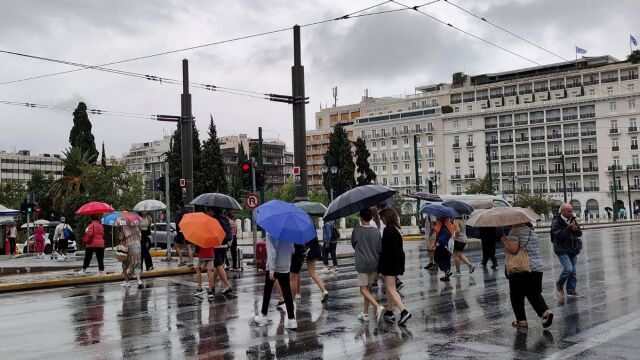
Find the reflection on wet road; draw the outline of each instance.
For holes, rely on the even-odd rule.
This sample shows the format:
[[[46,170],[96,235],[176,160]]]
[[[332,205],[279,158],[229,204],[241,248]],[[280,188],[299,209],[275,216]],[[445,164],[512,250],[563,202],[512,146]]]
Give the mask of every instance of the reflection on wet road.
[[[235,290],[231,297],[216,293],[213,303],[194,298],[195,283],[192,275],[148,280],[144,290],[124,290],[116,283],[0,295],[0,344],[6,359],[110,359],[127,358],[156,359],[204,358],[209,359],[315,359],[320,358],[447,359],[466,358],[489,359],[594,358],[638,359],[640,350],[640,286],[639,282],[640,258],[639,229],[630,226],[610,229],[589,230],[585,232],[583,253],[578,258],[578,289],[586,298],[560,301],[553,293],[553,283],[561,268],[552,251],[548,235],[541,235],[542,251],[545,262],[543,294],[556,316],[550,331],[543,331],[532,309],[526,305],[531,328],[519,331],[510,326],[513,316],[508,296],[508,284],[501,271],[477,269],[471,276],[465,270],[462,277],[446,284],[422,268],[425,264],[423,243],[406,242],[407,270],[402,279],[406,286],[401,290],[406,306],[414,314],[405,327],[392,326],[384,323],[363,325],[356,318],[362,302],[356,287],[353,259],[343,260],[338,274],[324,276],[331,297],[327,304],[321,304],[319,290],[303,272],[302,295],[297,312],[299,329],[295,331],[284,330],[284,315],[275,309],[275,298],[269,315],[273,322],[268,327],[256,327],[251,322],[261,303],[263,274],[247,268],[244,273],[229,273]],[[479,263],[481,253],[472,251],[467,254],[472,262]],[[379,288],[377,295],[385,299],[385,293]]]

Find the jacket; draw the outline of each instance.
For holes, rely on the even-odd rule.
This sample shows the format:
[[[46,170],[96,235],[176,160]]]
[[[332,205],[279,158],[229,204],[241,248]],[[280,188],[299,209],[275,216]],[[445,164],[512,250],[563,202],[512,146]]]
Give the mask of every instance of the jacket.
[[[89,240],[85,243],[87,248],[105,248],[104,238],[103,240],[104,230],[102,224],[98,221],[92,221],[90,225],[86,228],[85,234]]]
[[[270,272],[285,273],[290,273],[291,259],[294,252],[294,245],[291,243],[274,239],[273,240],[272,236],[267,232],[266,241],[267,259],[266,270]]]
[[[378,272],[387,276],[394,276],[403,275],[405,270],[405,255],[403,249],[403,240],[402,235],[398,229],[392,226],[385,227],[382,239],[381,252],[379,260],[379,265]]]
[[[323,242],[327,244],[334,243],[338,242],[336,241],[338,240],[333,239],[332,232],[333,234],[333,228],[335,228],[335,221],[333,220],[329,220],[331,221],[326,221],[323,226]]]
[[[363,226],[361,225],[354,228],[352,232],[351,243],[355,251],[355,270],[359,273],[364,273],[369,274],[377,272],[380,254],[381,252],[381,238],[379,230],[375,227]]]
[[[564,220],[560,214],[556,214],[552,221],[550,233],[556,255],[577,255],[580,251],[582,247],[582,242],[580,238],[582,236],[582,232],[580,228],[574,231],[570,229],[568,223]],[[575,216],[571,218],[575,220]]]

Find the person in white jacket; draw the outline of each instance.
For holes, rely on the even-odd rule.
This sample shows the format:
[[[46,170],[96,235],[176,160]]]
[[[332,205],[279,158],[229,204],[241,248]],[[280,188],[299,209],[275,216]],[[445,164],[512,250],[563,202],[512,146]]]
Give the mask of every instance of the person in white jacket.
[[[281,288],[284,297],[288,318],[284,325],[288,329],[296,329],[297,325],[291,291],[289,274],[290,270],[292,254],[294,253],[294,247],[292,243],[278,240],[273,238],[268,232],[266,238],[267,258],[265,284],[261,312],[253,319],[259,326],[268,325],[267,315],[272,292],[275,281],[277,280]]]
[[[68,247],[68,243],[69,239],[65,238],[64,229],[68,229],[72,231],[71,227],[64,222],[66,221],[65,217],[60,217],[60,224],[57,225],[55,230],[53,239],[56,251],[58,255],[57,257],[59,261],[66,261],[66,255]],[[53,259],[53,252],[52,257]]]

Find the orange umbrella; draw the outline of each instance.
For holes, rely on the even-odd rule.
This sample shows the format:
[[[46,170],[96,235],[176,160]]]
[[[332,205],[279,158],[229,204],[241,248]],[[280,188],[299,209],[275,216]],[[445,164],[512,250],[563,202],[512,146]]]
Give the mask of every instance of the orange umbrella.
[[[194,213],[189,213],[185,214],[179,224],[181,230],[188,241],[201,247],[202,248],[209,248],[219,246],[221,245],[225,237],[225,232],[218,221],[212,217],[202,212],[198,212]]]

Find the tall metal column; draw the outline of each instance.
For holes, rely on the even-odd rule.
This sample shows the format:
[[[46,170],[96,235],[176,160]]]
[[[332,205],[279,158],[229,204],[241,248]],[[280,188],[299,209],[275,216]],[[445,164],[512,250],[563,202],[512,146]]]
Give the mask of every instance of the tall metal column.
[[[419,172],[419,163],[418,154],[417,135],[414,135],[413,139],[414,143],[414,155],[415,177],[416,185],[415,189],[417,193],[418,192],[420,191],[420,185],[419,181],[420,177]],[[420,209],[420,199],[417,199],[417,206],[418,212]]]
[[[295,193],[295,201],[304,201],[308,200],[308,184],[307,173],[306,150],[306,130],[305,99],[304,68],[301,63],[300,26],[296,24],[293,28],[294,38],[294,64],[292,67],[293,124],[294,140],[294,164],[300,168],[300,183],[296,184]]]
[[[191,97],[189,93],[189,84],[188,61],[187,59],[183,59],[182,63],[183,75],[183,93],[181,97],[181,139],[182,167],[182,176],[186,181],[186,193],[184,197],[184,203],[187,204],[193,200],[194,193],[193,172],[193,123]]]

